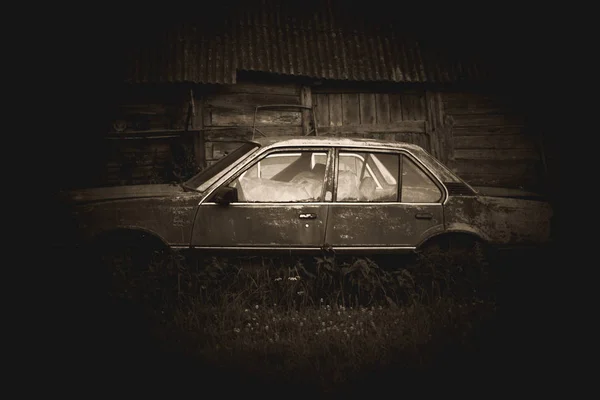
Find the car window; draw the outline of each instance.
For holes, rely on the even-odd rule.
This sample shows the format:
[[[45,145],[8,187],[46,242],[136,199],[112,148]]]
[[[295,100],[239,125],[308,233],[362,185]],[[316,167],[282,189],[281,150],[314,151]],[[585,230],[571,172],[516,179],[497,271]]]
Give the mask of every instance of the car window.
[[[402,164],[402,182],[401,201],[404,203],[430,203],[439,202],[442,197],[442,192],[429,176],[408,157],[405,156]]]
[[[235,150],[220,159],[215,163],[206,168],[185,182],[184,186],[196,191],[204,191],[223,175],[227,173],[229,167],[256,150],[259,146],[254,143],[244,143]]]
[[[240,202],[310,202],[321,201],[325,178],[326,153],[320,152],[303,151],[301,152],[280,152],[272,153],[256,162],[237,177],[229,186],[237,188],[238,192],[238,198]],[[324,159],[319,156],[325,155]]]
[[[344,151],[340,151],[338,159],[338,174],[336,178],[336,201],[359,202],[373,202],[398,201],[398,186],[399,154]]]
[[[256,178],[271,179],[276,174],[295,161],[301,156],[301,153],[285,153],[281,154],[272,154],[261,160],[248,170],[241,175],[245,178]]]

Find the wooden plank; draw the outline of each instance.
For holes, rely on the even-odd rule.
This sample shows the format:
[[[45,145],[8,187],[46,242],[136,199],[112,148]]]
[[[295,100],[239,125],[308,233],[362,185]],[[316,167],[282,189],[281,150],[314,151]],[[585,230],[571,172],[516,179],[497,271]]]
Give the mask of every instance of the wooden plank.
[[[205,147],[204,132],[197,132],[193,134],[193,146],[194,156],[195,162],[198,167],[203,168],[206,166],[205,161]],[[196,98],[194,104],[195,112],[195,116],[193,116],[193,126],[198,129],[203,129],[203,118],[204,98]]]
[[[425,94],[424,92],[419,92],[418,94],[419,104],[417,118],[415,119],[426,119],[427,117],[427,104]]]
[[[519,126],[524,125],[524,118],[516,115],[454,115],[452,117],[455,126],[467,127],[480,126]]]
[[[257,105],[280,104],[301,104],[299,95],[285,95],[256,93],[219,93],[206,96],[205,103],[208,106],[217,106],[234,107],[238,105],[247,105],[251,107],[256,107]]]
[[[314,93],[340,94],[349,93],[396,93],[401,89],[403,93],[418,93],[420,90],[419,85],[413,85],[411,88],[405,85],[400,89],[399,85],[381,82],[358,82],[347,83],[349,82],[340,82],[337,84],[330,85],[326,84],[315,86],[312,89]]]
[[[205,158],[207,166],[211,164],[207,161],[214,159],[213,154],[213,143],[211,142],[206,142],[205,151]]]
[[[329,107],[330,121],[329,126],[340,126],[343,124],[342,111],[342,94],[328,94],[329,102]]]
[[[455,149],[535,149],[535,143],[532,138],[524,135],[500,135],[458,136],[454,135],[454,145]]]
[[[160,168],[152,166],[146,167],[137,167],[130,169],[107,169],[106,172],[113,176],[123,176],[129,178],[150,178],[153,174],[162,170],[163,171],[167,168],[163,167]]]
[[[314,130],[312,121],[313,115],[312,116],[313,111],[303,110],[302,109],[301,113],[302,135],[314,134]],[[300,99],[300,103],[305,106],[312,107],[312,98],[311,87],[304,84],[301,88]]]
[[[222,157],[241,146],[241,143],[233,141],[234,142],[226,142],[222,141],[220,142],[213,142],[213,158],[217,159]]]
[[[343,93],[342,96],[342,121],[344,125],[353,124],[360,124],[359,95],[356,93]]]
[[[472,175],[478,173],[483,174],[500,175],[504,174],[509,175],[520,175],[533,174],[537,173],[538,166],[538,162],[530,160],[460,160],[458,159],[453,162],[452,169],[458,174],[468,174]]]
[[[515,105],[508,102],[497,99],[488,99],[477,97],[464,98],[459,100],[449,100],[443,96],[443,100],[444,107],[450,110],[469,110],[472,112],[478,112],[480,113],[485,110],[501,110],[500,113],[509,112],[515,108]]]
[[[481,174],[477,175],[465,175],[460,177],[473,186],[490,186],[512,188],[522,188],[532,190],[539,188],[542,184],[541,178],[536,175],[521,175],[517,176],[511,175],[490,175]]]
[[[416,139],[414,134],[410,132],[407,132],[403,133],[396,133],[395,136],[395,141],[402,142],[410,143],[414,143]]]
[[[401,104],[403,120],[413,120],[415,114],[416,100],[414,95],[402,94],[401,97]]]
[[[218,93],[250,93],[254,94],[259,93],[267,94],[284,95],[299,96],[300,92],[300,86],[296,84],[277,84],[271,83],[249,82],[237,82],[239,83],[228,85],[221,85],[217,88]]]
[[[165,165],[159,166],[157,163],[152,165],[137,165],[128,167],[124,165],[113,165],[107,166],[106,170],[110,172],[119,172],[123,171],[123,172],[127,171],[136,172],[140,175],[145,172],[151,171],[160,168],[165,168]]]
[[[402,94],[402,105],[401,103],[403,119],[406,120],[418,120],[426,118],[424,103],[424,99],[422,94]]]
[[[126,162],[109,162],[104,166],[110,170],[119,170],[127,165],[131,168],[152,168],[155,166],[167,163],[170,159],[157,160],[155,162],[154,160],[141,163],[137,163],[133,164],[133,163],[130,164]]]
[[[508,107],[508,104],[503,104],[499,101],[492,99],[487,99],[479,97],[474,96],[470,97],[466,97],[454,99],[448,98],[446,95],[442,94],[442,102],[446,108],[464,109],[493,108],[499,108],[504,109]]]
[[[359,98],[360,124],[376,124],[376,103],[375,94],[371,93],[360,93]]]
[[[113,156],[139,156],[139,157],[148,155],[161,154],[167,154],[170,152],[170,148],[168,145],[163,147],[155,147],[154,149],[142,148],[129,148],[123,147],[113,152]]]
[[[382,136],[382,140],[395,141],[395,139],[396,133],[383,133]]]
[[[318,126],[330,126],[329,107],[329,100],[327,94],[313,94],[313,98],[315,103],[316,109],[316,115]]]
[[[475,115],[484,114],[499,115],[508,111],[504,108],[485,106],[475,105],[477,106],[456,107],[458,106],[445,106],[446,113],[453,115]]]
[[[440,151],[440,160],[446,163],[454,159],[453,135],[455,127],[451,125],[451,121],[447,117],[444,106],[442,102],[442,95],[440,92],[436,92],[433,97],[433,105],[435,108],[434,114],[437,120],[437,127],[443,128],[441,134],[439,141]]]
[[[390,140],[393,140],[397,142],[401,142],[414,144],[423,147],[425,150],[430,151],[430,147],[428,135],[424,134],[405,132],[407,133],[395,133],[392,139],[390,136]]]
[[[537,151],[533,149],[504,149],[500,150],[494,149],[456,149],[454,152],[454,157],[457,161],[458,159],[481,160],[539,160],[539,155]]]
[[[240,140],[249,140],[252,136],[252,126],[241,126],[238,128],[244,128],[234,131],[208,131],[206,135],[206,141],[227,140],[231,140],[235,139]],[[279,126],[273,126],[260,126],[256,127],[267,136],[302,136],[303,131],[301,126],[293,126],[289,125]],[[256,132],[255,138],[265,137],[258,132]]]
[[[458,91],[443,91],[443,99],[453,100],[457,100],[473,98],[488,99],[493,99],[496,97],[491,93],[474,92]]]
[[[242,113],[226,109],[214,108],[211,111],[211,118],[212,126],[226,126],[253,125],[254,113],[250,113],[248,112]],[[301,126],[301,111],[296,111],[265,110],[263,111],[259,111],[256,117],[256,125],[271,124],[277,125],[288,124]]]
[[[425,93],[426,100],[427,122],[426,128],[429,135],[429,147],[432,154],[441,161],[444,162],[448,157],[445,144],[445,136],[441,128],[443,124],[443,111],[441,108],[439,100],[439,93],[433,92],[428,89]]]
[[[211,109],[207,107],[203,99],[203,104],[201,108],[201,112],[200,117],[202,120],[202,126],[204,127],[213,125],[212,124],[212,116]]]
[[[397,93],[390,93],[389,96],[390,118],[391,123],[402,121],[404,120],[402,113],[402,96]]]
[[[376,93],[376,124],[388,124],[391,122],[390,115],[389,94],[385,93]]]
[[[467,136],[471,135],[478,136],[503,135],[516,135],[523,134],[524,126],[520,125],[514,126],[456,126],[453,127],[453,132],[455,136]]]
[[[334,127],[324,127],[319,130],[319,134],[348,133],[354,133],[358,134],[371,133],[400,133],[405,132],[423,134],[425,133],[425,121],[404,121],[399,123],[387,124],[359,125],[359,124],[346,125]]]

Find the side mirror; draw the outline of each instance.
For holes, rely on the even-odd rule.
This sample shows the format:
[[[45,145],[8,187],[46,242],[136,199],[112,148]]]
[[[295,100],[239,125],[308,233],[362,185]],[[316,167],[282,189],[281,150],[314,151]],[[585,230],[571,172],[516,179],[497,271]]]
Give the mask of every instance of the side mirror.
[[[225,186],[217,189],[213,197],[214,201],[218,204],[223,205],[228,205],[231,203],[238,201],[238,195],[237,188]]]

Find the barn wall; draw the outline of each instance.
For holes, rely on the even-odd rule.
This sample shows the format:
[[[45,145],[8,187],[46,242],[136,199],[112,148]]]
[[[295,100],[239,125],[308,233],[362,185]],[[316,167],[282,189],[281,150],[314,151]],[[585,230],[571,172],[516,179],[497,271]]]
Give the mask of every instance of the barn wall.
[[[189,101],[189,92],[182,87],[174,86],[127,86],[117,93],[108,115],[107,134],[104,143],[104,174],[101,185],[113,185],[159,183],[177,180],[176,174],[186,172],[190,167],[190,160],[189,150],[192,146],[191,137],[187,134],[177,133],[184,129]]]
[[[455,91],[441,93],[444,113],[451,127],[453,152],[449,164],[459,175],[473,185],[480,185],[518,188],[539,189],[543,180],[541,160],[536,132],[528,126],[524,111],[518,109],[510,98],[499,95]]]
[[[331,88],[315,87],[312,91],[312,100],[315,110],[319,133],[345,137],[358,137],[402,141],[418,144],[430,150],[431,144],[426,132],[425,122],[427,118],[425,91],[377,92],[367,89],[353,88],[335,89]]]
[[[462,90],[441,90],[419,87],[380,86],[376,88],[349,83],[335,86],[315,85],[309,86],[294,82],[248,79],[233,85],[194,86],[196,115],[192,120],[190,129],[199,129],[201,133],[187,132],[164,138],[125,140],[106,140],[106,175],[103,184],[139,184],[177,180],[177,174],[190,176],[195,167],[208,166],[239,145],[240,140],[252,138],[252,123],[256,105],[273,104],[309,104],[314,106],[319,133],[340,136],[376,138],[414,143],[422,146],[448,165],[471,184],[493,186],[538,189],[543,181],[542,164],[535,134],[527,127],[525,114],[514,107],[510,100],[499,95]],[[144,130],[184,129],[190,89],[175,86],[165,89],[156,87],[133,90],[120,99],[119,110],[134,110],[145,118]],[[257,127],[268,136],[298,136],[306,132],[300,112],[275,111],[259,113]]]
[[[205,161],[208,166],[217,160],[227,152],[236,148],[242,139],[252,139],[252,127],[256,105],[271,104],[294,105],[301,104],[300,85],[292,83],[242,82],[234,85],[221,85],[204,94],[202,102],[202,122],[204,135],[205,155]],[[257,114],[257,128],[267,136],[293,136],[302,134],[302,117],[300,111],[262,111]],[[260,133],[256,133],[256,137],[261,137]]]

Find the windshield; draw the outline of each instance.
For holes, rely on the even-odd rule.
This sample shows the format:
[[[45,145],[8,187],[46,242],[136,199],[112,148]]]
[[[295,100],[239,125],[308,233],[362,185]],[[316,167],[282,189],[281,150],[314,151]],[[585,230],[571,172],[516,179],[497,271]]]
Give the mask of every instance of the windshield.
[[[222,176],[228,169],[231,166],[258,148],[260,146],[255,143],[243,143],[242,145],[230,153],[220,159],[215,163],[209,166],[185,182],[183,185],[187,188],[201,192],[206,190],[211,184]]]

